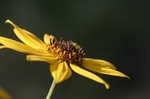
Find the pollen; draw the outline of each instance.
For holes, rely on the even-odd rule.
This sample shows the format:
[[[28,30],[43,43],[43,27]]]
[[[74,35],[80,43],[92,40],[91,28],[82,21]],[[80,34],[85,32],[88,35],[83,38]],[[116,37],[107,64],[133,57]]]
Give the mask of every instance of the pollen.
[[[85,55],[85,50],[82,48],[77,44],[70,40],[68,41],[62,39],[58,39],[55,38],[51,39],[49,44],[47,46],[49,51],[58,56],[61,61],[65,61],[69,63],[79,63],[83,60],[82,59]]]

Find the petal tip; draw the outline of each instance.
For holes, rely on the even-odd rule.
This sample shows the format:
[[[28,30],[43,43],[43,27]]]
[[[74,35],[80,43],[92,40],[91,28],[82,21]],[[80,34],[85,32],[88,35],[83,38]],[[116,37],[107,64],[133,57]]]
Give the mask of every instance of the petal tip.
[[[132,78],[126,75],[124,76],[128,79],[130,79]]]
[[[123,73],[122,74],[120,77],[124,77],[125,78],[130,79],[132,78],[127,75]]]
[[[5,23],[10,24],[15,27],[16,26],[11,20],[7,19],[5,22]]]
[[[8,19],[4,22],[7,23],[13,23]]]
[[[108,91],[110,89],[110,85],[109,84],[105,84],[105,87]]]

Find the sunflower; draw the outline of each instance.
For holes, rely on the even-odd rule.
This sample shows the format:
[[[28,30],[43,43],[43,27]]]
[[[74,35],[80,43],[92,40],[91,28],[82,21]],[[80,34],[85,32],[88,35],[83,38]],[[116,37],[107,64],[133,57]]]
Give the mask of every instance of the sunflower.
[[[53,78],[53,83],[56,84],[60,83],[70,78],[72,74],[72,71],[80,75],[95,81],[102,84],[108,89],[110,88],[109,84],[100,77],[94,74],[93,72],[109,75],[121,77],[129,78],[128,76],[123,73],[119,72],[113,64],[107,61],[99,59],[87,58],[85,58],[85,50],[82,48],[76,43],[72,41],[71,40],[67,41],[63,39],[56,38],[55,36],[47,34],[44,34],[43,41],[38,38],[38,37],[26,30],[21,28],[9,20],[6,20],[5,22],[12,25],[13,27],[14,34],[22,41],[20,42],[4,37],[0,36],[0,49],[7,48],[20,52],[25,53],[27,53],[26,60],[29,61],[41,61],[49,63],[49,69],[51,74]]]

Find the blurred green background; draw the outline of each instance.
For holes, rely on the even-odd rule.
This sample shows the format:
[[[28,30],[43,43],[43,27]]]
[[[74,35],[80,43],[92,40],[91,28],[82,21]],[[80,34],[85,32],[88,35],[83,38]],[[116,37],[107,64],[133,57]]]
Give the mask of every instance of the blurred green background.
[[[37,35],[42,39],[42,36],[46,33],[54,34],[58,37],[62,37],[67,40],[72,40],[78,42],[82,47],[87,49],[87,57],[99,58],[107,60],[111,62],[117,66],[119,70],[127,74],[132,78],[131,80],[109,76],[103,75],[99,75],[111,84],[111,90],[106,90],[102,85],[90,80],[75,74],[68,80],[62,83],[57,86],[53,95],[52,99],[150,99],[150,85],[149,73],[150,65],[150,24],[149,3],[145,0],[71,0],[5,0],[1,0],[0,5],[0,35],[12,38],[16,40],[18,39],[15,36],[12,31],[12,26],[3,23],[6,19],[10,19],[23,28],[28,30]],[[0,50],[0,85],[4,88],[16,99],[45,99],[48,89],[52,81],[52,78],[49,72],[48,68],[48,64],[40,62],[27,62],[25,59],[25,55],[8,49]]]

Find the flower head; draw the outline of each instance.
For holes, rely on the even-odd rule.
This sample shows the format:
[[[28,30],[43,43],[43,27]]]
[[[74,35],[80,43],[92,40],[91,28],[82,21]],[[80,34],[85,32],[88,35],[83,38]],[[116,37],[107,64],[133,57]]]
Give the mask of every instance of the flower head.
[[[0,36],[0,44],[1,44],[0,48],[8,48],[12,49],[16,51],[26,53],[31,55],[27,55],[26,58],[29,61],[42,61],[46,62],[50,64],[49,68],[55,83],[60,83],[67,79],[71,77],[72,71],[73,71],[80,75],[95,81],[104,85],[105,85],[106,88],[109,89],[109,84],[102,79],[102,78],[98,76],[91,72],[96,72],[101,74],[105,74],[115,76],[129,78],[128,76],[118,71],[114,65],[107,61],[99,59],[85,58],[85,50],[82,48],[76,43],[72,41],[66,41],[62,39],[57,39],[55,36],[46,34],[44,35],[44,39],[43,41],[41,40],[33,34],[24,29],[23,29],[16,25],[11,21],[10,20],[6,20],[6,23],[11,24],[14,28],[13,30],[15,34],[22,42],[20,42],[4,37]],[[86,71],[89,70],[91,71]]]

